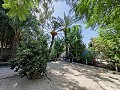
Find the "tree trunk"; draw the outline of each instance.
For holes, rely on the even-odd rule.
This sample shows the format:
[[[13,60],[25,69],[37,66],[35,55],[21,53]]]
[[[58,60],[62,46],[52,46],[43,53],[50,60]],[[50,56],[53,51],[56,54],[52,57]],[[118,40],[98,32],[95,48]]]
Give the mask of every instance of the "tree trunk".
[[[4,53],[7,54],[7,38],[5,44],[5,49]]]
[[[115,64],[115,68],[116,72],[118,72],[118,68],[116,62]]]
[[[3,55],[3,40],[1,40],[1,59]]]
[[[66,57],[68,60],[68,49],[67,36],[67,29],[65,29],[64,33],[65,39],[65,43],[66,53]]]
[[[52,48],[54,41],[54,37],[56,37],[52,35],[52,39],[51,44],[49,50],[49,55],[50,55]]]
[[[18,45],[19,45],[20,34],[19,30],[18,32],[16,31],[12,44],[12,57],[13,59],[17,50]]]
[[[57,50],[57,58],[59,58],[59,52]]]

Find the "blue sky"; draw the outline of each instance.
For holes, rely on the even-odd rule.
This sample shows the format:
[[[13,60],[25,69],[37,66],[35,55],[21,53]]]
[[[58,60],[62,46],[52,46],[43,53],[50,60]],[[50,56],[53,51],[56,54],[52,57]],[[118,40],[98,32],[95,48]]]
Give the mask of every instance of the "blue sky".
[[[62,18],[65,11],[66,15],[67,14],[69,10],[70,9],[68,5],[65,4],[65,2],[62,2],[58,1],[60,2],[55,2],[53,3],[55,11],[53,14],[53,16],[58,17],[58,16]],[[82,26],[82,30],[83,41],[87,46],[88,44],[89,43],[91,38],[93,37],[97,37],[98,34],[97,31],[94,31],[89,28],[90,29],[85,30],[85,25],[83,24],[81,25],[81,23],[78,23]]]

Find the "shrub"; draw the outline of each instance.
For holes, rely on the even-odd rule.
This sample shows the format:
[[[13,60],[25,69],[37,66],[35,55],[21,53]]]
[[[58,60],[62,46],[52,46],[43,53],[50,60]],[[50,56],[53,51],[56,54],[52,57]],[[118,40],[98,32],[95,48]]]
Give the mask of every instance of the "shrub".
[[[27,76],[28,79],[33,79],[39,76],[41,76],[45,75],[46,68],[49,55],[48,57],[47,39],[46,38],[41,36],[39,39],[40,40],[36,40],[31,38],[27,41],[21,41],[15,57],[13,61],[11,61],[11,67],[13,70],[14,68],[16,72],[18,71],[20,76],[22,77]]]

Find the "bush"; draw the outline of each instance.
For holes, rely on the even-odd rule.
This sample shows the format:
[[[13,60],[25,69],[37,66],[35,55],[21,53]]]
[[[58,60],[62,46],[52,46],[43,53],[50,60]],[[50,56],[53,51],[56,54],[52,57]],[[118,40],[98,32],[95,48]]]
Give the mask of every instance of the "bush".
[[[63,51],[64,53],[64,42],[62,38],[56,38],[54,42],[54,44],[51,51],[50,56],[51,61],[53,61],[58,58],[60,57],[58,56],[60,56]]]
[[[37,76],[41,76],[45,75],[46,68],[49,55],[48,57],[48,53],[47,42],[46,38],[41,36],[42,37],[38,39],[40,40],[29,39],[29,41],[23,41],[21,42],[16,54],[16,55],[13,61],[11,61],[11,67],[13,70],[14,68],[16,72],[18,71],[21,77],[27,76],[28,79],[33,79],[37,77]]]
[[[0,62],[0,67],[5,66],[9,66],[11,64],[8,62]]]

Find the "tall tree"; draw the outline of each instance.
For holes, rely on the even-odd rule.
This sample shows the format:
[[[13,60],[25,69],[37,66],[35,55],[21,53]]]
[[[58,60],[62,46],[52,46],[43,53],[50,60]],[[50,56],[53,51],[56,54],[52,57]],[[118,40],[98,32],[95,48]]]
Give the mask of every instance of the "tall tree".
[[[100,32],[100,36],[97,38],[92,39],[92,48],[94,48],[96,54],[97,52],[98,55],[102,54],[101,60],[102,59],[107,60],[107,62],[111,64],[115,67],[116,71],[118,71],[118,67],[120,67],[120,43],[119,32],[116,32],[116,30],[111,30],[113,31],[109,30],[101,30]]]
[[[120,27],[120,1],[118,0],[79,0],[78,2],[73,5],[73,9],[75,12],[77,18],[82,19],[84,20],[87,25],[87,27],[98,28],[98,27],[103,30],[100,31],[100,37],[95,40],[96,42],[96,48],[100,51],[105,52],[105,54],[115,62],[119,62],[120,58],[119,52],[120,46],[119,48],[120,41],[120,37],[119,39],[120,33],[120,29],[119,31]],[[99,48],[100,47],[102,48]]]
[[[120,18],[119,16],[120,14],[119,15],[120,11],[120,1],[118,0],[110,0],[112,1],[104,0],[80,0],[75,4],[73,6],[76,16],[80,19],[82,19],[82,18],[87,21],[88,28],[90,26],[94,27],[97,26],[107,27],[105,26],[110,27],[115,27],[117,23],[117,27],[118,26]]]
[[[64,32],[65,41],[66,51],[66,58],[68,55],[68,48],[67,37],[67,33],[68,29],[78,20],[73,16],[70,16],[70,14],[66,15],[64,12],[64,16],[63,19],[59,17],[58,16],[58,20],[59,22],[61,27],[62,28],[59,30]]]
[[[60,26],[59,22],[56,21],[58,20],[54,17],[53,16],[49,26],[49,29],[51,29],[51,32],[50,33],[52,38],[49,50],[49,53],[51,53],[52,45],[53,47],[55,37],[58,33],[57,34],[57,30],[59,30]]]
[[[67,35],[68,33],[67,38],[68,45],[69,47],[68,48],[69,52],[68,50],[69,54],[69,56],[71,63],[72,61],[76,62],[80,62],[82,58],[82,55],[85,49],[85,46],[82,40],[81,30],[81,26],[77,25],[74,26],[68,29],[68,31]]]
[[[14,55],[14,54],[17,48],[18,42],[19,44],[20,35],[23,29],[24,31],[25,29],[24,30],[25,26],[26,25],[27,25],[26,27],[28,27],[32,29],[32,31],[35,24],[37,23],[34,23],[33,25],[34,20],[36,19],[37,22],[37,20],[36,16],[33,20],[30,17],[29,16],[34,17],[30,15],[33,14],[31,15],[36,15],[39,11],[40,16],[39,20],[41,24],[40,26],[39,24],[40,27],[47,21],[49,17],[52,13],[52,10],[50,10],[49,5],[51,2],[51,0],[41,0],[43,1],[39,0],[41,1],[37,0],[28,0],[30,1],[22,0],[23,1],[15,0],[14,1],[8,0],[3,0],[4,2],[5,3],[1,5],[6,9],[8,9],[7,15],[11,18],[11,21],[9,22],[15,33],[15,34],[12,47],[13,48],[12,52],[13,50],[13,57]],[[31,23],[31,25],[31,26],[28,26],[26,23],[30,23],[29,24]],[[39,6],[43,8],[41,8],[37,7]],[[28,19],[28,17],[30,18]],[[30,20],[31,20],[30,22],[29,20]],[[31,21],[33,21],[33,22],[31,22]],[[32,27],[31,27],[32,25],[33,27]],[[27,29],[26,31],[28,31]]]
[[[60,55],[63,51],[64,53],[64,39],[62,38],[55,38],[55,40],[51,51],[51,55],[50,56],[53,61],[55,58],[59,58]]]
[[[2,59],[1,57],[2,61],[4,57],[5,58],[9,56],[3,57],[6,55],[4,54],[8,54],[6,53],[7,49],[7,48],[11,48],[14,35],[14,31],[9,22],[10,20],[10,18],[5,14],[9,11],[8,10],[3,8],[2,5],[4,2],[1,0],[0,3],[0,35],[1,49],[1,55]],[[3,48],[4,46],[4,50]]]

